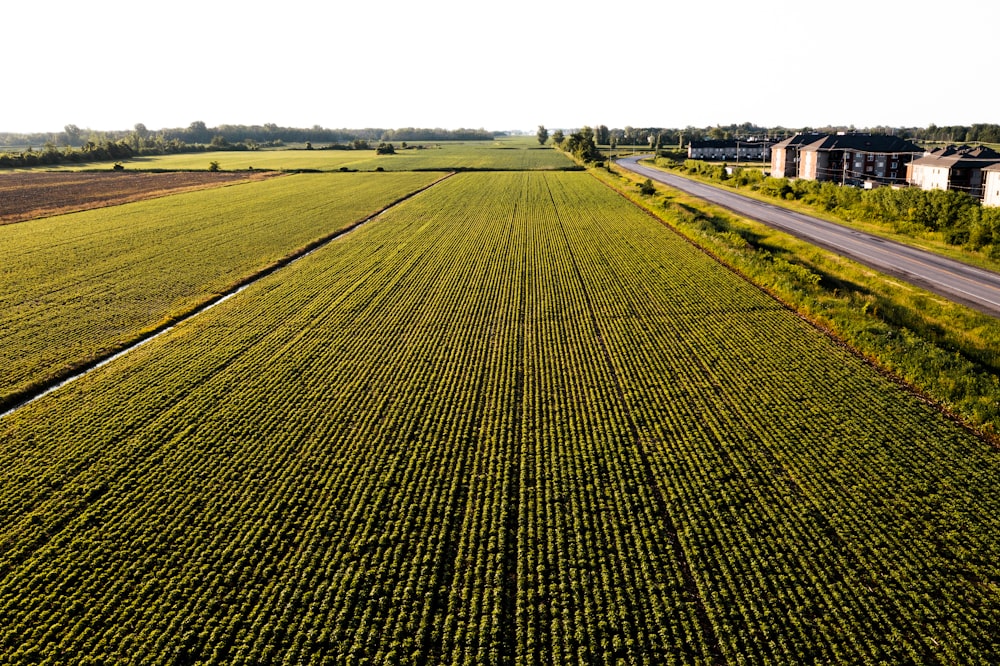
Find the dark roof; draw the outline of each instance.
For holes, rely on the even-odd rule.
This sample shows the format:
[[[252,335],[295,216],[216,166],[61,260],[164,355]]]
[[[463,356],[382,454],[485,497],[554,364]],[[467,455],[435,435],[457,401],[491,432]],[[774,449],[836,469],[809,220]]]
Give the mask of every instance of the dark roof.
[[[700,140],[688,142],[689,147],[694,148],[736,148],[738,143],[744,147],[755,145],[771,146],[771,143],[767,141],[753,141],[740,139],[737,143],[737,140]]]
[[[983,146],[973,148],[968,146],[957,147],[953,146],[948,146],[934,151],[912,162],[916,165],[935,166],[939,167],[982,168],[995,164],[1000,163],[1000,154],[990,148]]]
[[[773,145],[771,150],[778,150],[810,144],[828,135],[821,133],[800,133]]]
[[[736,142],[728,139],[705,139],[701,141],[692,141],[688,143],[688,147],[693,148],[736,148]]]
[[[815,151],[852,150],[861,152],[878,153],[923,153],[923,149],[908,141],[896,136],[861,134],[840,134],[828,136],[803,147],[802,150]]]
[[[689,142],[689,147],[694,148],[735,148],[737,143],[733,140],[698,140]]]

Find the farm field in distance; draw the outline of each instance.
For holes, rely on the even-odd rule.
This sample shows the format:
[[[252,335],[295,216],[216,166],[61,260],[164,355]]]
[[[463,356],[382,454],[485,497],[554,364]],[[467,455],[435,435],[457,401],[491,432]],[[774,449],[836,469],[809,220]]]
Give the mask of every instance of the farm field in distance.
[[[485,142],[414,142],[410,149],[403,149],[400,142],[394,142],[396,155],[376,155],[374,148],[362,150],[321,150],[318,144],[314,150],[301,150],[214,151],[134,158],[121,161],[125,169],[207,170],[211,162],[216,161],[223,171],[252,169],[337,171],[342,169],[373,171],[380,167],[386,171],[472,169],[526,170],[554,170],[575,168],[574,164],[565,154],[547,147],[540,147],[534,138],[527,139],[518,137]],[[90,168],[109,169],[108,163],[84,164],[62,165],[55,170],[74,170]]]
[[[29,389],[45,383],[126,344],[232,288],[254,274],[315,241],[357,222],[397,199],[434,181],[440,174],[297,174],[242,184],[238,186],[189,192],[140,202],[0,226],[0,351],[4,371],[0,376],[0,405]]]
[[[82,654],[94,662],[277,663],[995,663],[1000,660],[1000,501],[997,451],[584,172],[460,174],[446,179],[169,333],[0,421],[0,654],[18,664]],[[382,178],[396,174],[303,175],[133,204],[149,214],[156,204],[254,190],[242,215],[339,221],[339,208],[314,214],[308,204],[331,178]],[[296,181],[302,192],[268,200],[262,193]],[[33,228],[42,220],[0,229]]]

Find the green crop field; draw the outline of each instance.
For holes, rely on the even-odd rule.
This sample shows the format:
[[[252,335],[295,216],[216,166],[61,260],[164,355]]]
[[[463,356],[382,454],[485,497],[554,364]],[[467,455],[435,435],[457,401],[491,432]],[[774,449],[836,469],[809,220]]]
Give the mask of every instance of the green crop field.
[[[0,355],[4,370],[0,375],[0,405],[33,386],[50,381],[72,369],[121,346],[236,285],[254,273],[318,239],[341,229],[440,177],[433,174],[302,174],[220,189],[201,191],[0,227]]]
[[[565,154],[548,146],[542,147],[533,139],[529,142],[521,138],[508,138],[487,142],[415,142],[411,145],[424,147],[403,150],[400,142],[393,142],[397,152],[393,155],[376,155],[374,150],[296,150],[220,151],[134,158],[121,161],[127,169],[206,170],[214,160],[222,170],[268,169],[273,170],[308,170],[336,171],[342,168],[364,171],[373,171],[380,167],[388,171],[471,169],[528,170],[570,169],[575,165]],[[73,170],[93,168],[109,168],[108,163],[63,165],[62,170]]]
[[[1000,659],[1000,501],[997,451],[589,176],[575,173],[495,173],[456,175],[129,354],[0,421],[0,660],[12,663],[335,663],[340,664],[997,663]]]

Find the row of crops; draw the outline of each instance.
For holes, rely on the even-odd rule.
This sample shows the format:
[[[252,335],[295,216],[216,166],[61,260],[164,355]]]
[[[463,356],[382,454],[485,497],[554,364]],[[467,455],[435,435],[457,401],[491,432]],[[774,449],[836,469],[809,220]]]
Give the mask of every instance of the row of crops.
[[[457,175],[114,363],[0,421],[0,662],[225,663],[990,663],[1000,660],[1000,558],[997,453],[584,173]]]
[[[287,177],[217,190],[203,191],[0,227],[0,391],[0,405],[28,389],[113,350],[219,294],[258,271],[318,239],[344,228],[399,198],[434,181],[434,174],[330,174]]]

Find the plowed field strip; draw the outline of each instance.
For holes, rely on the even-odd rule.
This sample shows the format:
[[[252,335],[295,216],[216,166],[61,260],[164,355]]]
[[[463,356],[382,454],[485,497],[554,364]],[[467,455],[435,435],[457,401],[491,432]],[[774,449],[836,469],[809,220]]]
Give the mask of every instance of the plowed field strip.
[[[0,225],[16,223],[38,218],[116,205],[196,190],[262,180],[279,174],[272,172],[242,172],[101,173],[73,173],[17,172],[0,174]]]

